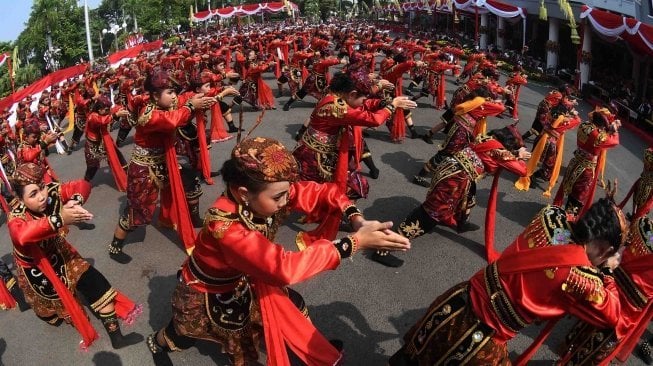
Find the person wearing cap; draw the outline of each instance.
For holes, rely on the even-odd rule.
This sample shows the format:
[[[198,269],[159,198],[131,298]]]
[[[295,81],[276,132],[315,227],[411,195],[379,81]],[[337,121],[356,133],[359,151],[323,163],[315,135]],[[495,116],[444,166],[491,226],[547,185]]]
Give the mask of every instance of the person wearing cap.
[[[473,92],[469,93],[461,103],[456,105],[455,109],[453,110],[451,119],[448,125],[441,124],[441,128],[446,127],[447,134],[440,150],[426,162],[422,168],[413,179],[413,183],[427,187],[431,187],[431,181],[429,178],[436,171],[439,164],[445,157],[449,157],[453,155],[471,144],[482,129],[481,127],[486,119],[491,116],[496,116],[500,114],[505,110],[505,106],[500,102],[488,100],[490,93],[488,88],[478,88]]]
[[[42,126],[35,117],[32,117],[24,122],[22,130],[24,138],[22,142],[18,147],[16,151],[16,165],[30,162],[35,164],[44,169],[44,181],[47,183],[58,181],[57,177],[47,158],[49,151],[48,147],[57,140],[58,135]]]
[[[120,263],[127,263],[132,259],[122,249],[128,233],[140,226],[148,225],[152,220],[160,194],[161,196],[161,212],[159,220],[163,226],[175,227],[185,247],[190,250],[195,238],[184,187],[185,184],[191,184],[194,180],[181,178],[174,144],[177,128],[187,125],[192,118],[195,110],[207,109],[215,102],[215,98],[196,94],[186,101],[178,101],[176,89],[178,85],[166,70],[154,70],[147,78],[144,85],[151,98],[149,104],[141,110],[137,123],[132,154],[127,173],[127,204],[118,221],[113,238],[108,247],[110,257]]]
[[[302,100],[306,95],[310,95],[318,101],[322,99],[327,92],[329,67],[340,64],[346,64],[346,59],[339,59],[334,56],[328,57],[324,57],[325,50],[313,52],[312,58],[306,61],[309,67],[309,74],[302,86],[295,94],[291,95],[290,99],[284,104],[283,109],[284,111],[288,111],[292,103],[298,100]]]
[[[530,129],[521,136],[524,140],[528,139],[532,135],[536,137],[540,134],[545,124],[550,124],[551,116],[551,110],[559,105],[563,99],[563,95],[559,91],[555,90],[548,93],[538,105],[535,116]]]
[[[87,118],[87,114],[90,113],[91,107],[95,93],[93,89],[88,84],[88,79],[83,82],[78,82],[74,94],[73,99],[75,115],[74,127],[71,141],[68,145],[67,153],[69,155],[75,150],[81,139],[84,133]]]
[[[577,132],[577,148],[574,152],[574,156],[568,164],[563,180],[554,199],[554,205],[561,206],[566,198],[565,208],[570,215],[580,217],[593,201],[594,193],[605,166],[607,150],[619,146],[619,135],[618,131],[621,126],[620,120],[616,119],[614,114],[606,108],[598,108],[589,113],[589,119],[579,125]]]
[[[235,365],[253,364],[258,358],[259,340],[264,338],[268,364],[289,365],[289,359],[311,365],[333,365],[342,360],[342,352],[325,339],[308,319],[306,306],[300,294],[286,286],[301,282],[327,270],[335,270],[343,260],[364,249],[408,250],[409,240],[389,230],[391,222],[368,221],[336,185],[299,180],[298,166],[292,154],[275,139],[257,137],[247,139],[236,145],[221,171],[226,187],[225,191],[213,204],[205,216],[204,226],[196,240],[194,250],[182,266],[172,300],[173,315],[169,325],[146,338],[156,365],[172,365],[168,352],[190,348],[199,338],[220,344]],[[355,229],[354,233],[338,240],[318,239],[303,251],[288,251],[274,241],[275,233],[292,210],[308,213],[337,211],[348,218]]]
[[[269,62],[261,61],[254,48],[247,51],[247,58],[243,65],[244,70],[243,75],[243,82],[239,90],[240,96],[234,99],[237,103],[246,102],[258,110],[263,109],[276,109],[274,97],[270,88],[263,80],[262,74],[268,70],[271,66],[275,64],[274,61]]]
[[[67,239],[68,225],[81,223],[92,219],[93,215],[82,207],[90,195],[91,185],[85,179],[65,183],[45,182],[43,168],[33,163],[25,163],[18,166],[12,178],[12,184],[18,203],[9,215],[8,230],[13,246],[18,284],[36,316],[50,325],[57,326],[64,322],[72,324],[82,337],[81,348],[86,349],[99,337],[82,307],[80,295],[87,301],[93,313],[100,319],[108,334],[114,349],[122,348],[143,341],[143,336],[134,332],[124,336],[120,329],[119,318],[130,325],[142,311],[142,306],[136,304],[114,288],[100,272],[81,256]]]
[[[117,190],[122,192],[126,191],[127,179],[124,169],[128,165],[121,151],[117,149],[116,145],[109,133],[109,127],[115,119],[129,116],[129,111],[122,107],[117,105],[112,109],[111,102],[106,96],[102,95],[97,98],[92,108],[92,112],[88,115],[86,123],[85,134],[86,139],[84,155],[87,167],[84,176],[85,181],[91,182],[99,169],[101,160],[107,159],[112,176],[113,175]]]
[[[477,272],[470,279],[447,290],[430,305],[425,315],[410,328],[403,338],[405,344],[388,360],[391,366],[468,364],[473,365],[511,365],[507,343],[529,325],[547,320],[552,325],[568,313],[590,324],[607,328],[619,327],[623,324],[622,307],[612,272],[619,265],[620,255],[628,233],[628,223],[624,215],[610,199],[602,198],[591,206],[586,215],[576,222],[570,222],[564,209],[556,206],[547,206],[540,211],[526,228],[503,252],[497,260]],[[538,342],[520,357],[519,364],[525,364],[536,350]]]

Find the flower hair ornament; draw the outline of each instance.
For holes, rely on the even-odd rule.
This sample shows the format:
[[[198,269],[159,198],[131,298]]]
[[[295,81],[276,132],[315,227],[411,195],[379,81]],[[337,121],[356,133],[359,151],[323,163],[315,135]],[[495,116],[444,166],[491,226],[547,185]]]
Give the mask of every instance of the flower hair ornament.
[[[232,151],[231,156],[248,176],[255,180],[266,182],[292,181],[296,181],[298,177],[298,166],[296,160],[288,149],[278,141],[272,138],[258,137],[246,139],[237,144]]]

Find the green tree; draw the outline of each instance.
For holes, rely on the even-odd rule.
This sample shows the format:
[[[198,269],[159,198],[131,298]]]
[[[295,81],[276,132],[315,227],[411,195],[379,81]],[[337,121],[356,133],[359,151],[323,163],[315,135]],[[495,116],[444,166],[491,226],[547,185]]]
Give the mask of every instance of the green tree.
[[[45,67],[43,57],[46,51],[51,48],[59,48],[61,52],[60,62],[62,66],[72,65],[82,58],[87,58],[86,51],[86,46],[83,9],[77,6],[77,0],[36,0],[32,6],[32,10],[25,28],[18,38],[17,43],[20,50],[26,53],[23,58],[27,61]]]
[[[314,21],[318,20],[320,17],[320,8],[319,1],[317,0],[306,0],[304,3],[304,15],[310,19]]]

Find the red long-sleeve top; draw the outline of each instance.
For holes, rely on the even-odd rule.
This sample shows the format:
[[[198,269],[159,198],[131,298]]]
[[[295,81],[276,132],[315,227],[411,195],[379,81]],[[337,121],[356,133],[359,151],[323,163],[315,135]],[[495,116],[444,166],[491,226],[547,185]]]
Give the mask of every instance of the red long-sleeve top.
[[[181,127],[189,122],[192,116],[191,110],[188,106],[183,106],[179,109],[168,111],[157,109],[153,104],[149,104],[144,109],[139,118],[134,139],[135,144],[145,148],[162,148],[167,140],[172,137],[177,127]],[[178,101],[183,104],[185,101]]]
[[[389,108],[381,108],[379,99],[366,99],[362,107],[354,108],[347,105],[345,101],[330,93],[320,101],[312,113],[310,119],[310,127],[321,132],[331,135],[337,135],[341,127],[349,125],[356,126],[375,127],[379,126],[387,120],[392,114]]]
[[[621,309],[618,290],[612,277],[601,275],[597,268],[593,267],[588,258],[586,264],[580,267],[558,266],[546,270],[526,271],[510,274],[504,274],[499,266],[498,275],[502,288],[517,314],[528,324],[540,320],[555,319],[566,314],[570,314],[588,323],[605,328],[614,328],[619,324]],[[564,209],[554,206],[546,206],[509,247],[502,253],[502,257],[517,252],[554,245],[574,244]],[[480,270],[470,280],[470,297],[474,312],[482,322],[493,328],[496,332],[493,338],[496,342],[503,343],[513,338],[517,333],[506,326],[494,309],[489,297],[485,279],[485,270]]]
[[[282,245],[274,243],[275,228],[280,224],[276,215],[269,219],[247,218],[239,209],[239,205],[225,194],[217,199],[209,210],[206,224],[198,236],[192,254],[182,268],[182,275],[186,283],[203,292],[223,292],[233,289],[235,282],[223,285],[208,285],[196,277],[190,267],[194,266],[206,277],[225,280],[237,278],[246,275],[253,277],[273,286],[284,286],[300,282],[321,272],[334,269],[339,265],[341,258],[338,250],[332,241],[324,239],[313,242],[311,246],[300,252],[286,251]],[[332,184],[320,184],[313,182],[304,181],[293,183],[290,188],[288,206],[283,210],[294,210],[307,213],[317,210],[330,211],[338,207],[343,211],[353,203]]]
[[[620,286],[619,291],[621,299],[622,310],[621,315],[623,319],[616,331],[617,337],[620,338],[631,331],[641,320],[644,308],[643,304],[650,303],[653,299],[653,264],[653,238],[650,234],[653,227],[653,222],[647,217],[641,217],[631,224],[631,233],[630,240],[623,253],[620,265],[615,272],[623,271],[627,276],[618,276],[624,280],[619,281]],[[649,264],[642,267],[645,262]]]
[[[102,129],[106,130],[108,125],[112,122],[113,118],[113,114],[122,108],[119,106],[115,106],[117,107],[112,108],[111,113],[106,115],[101,115],[95,112],[91,113],[87,118],[86,129],[86,138],[94,142],[99,142],[102,138]]]
[[[597,156],[602,150],[611,148],[619,145],[619,136],[618,132],[610,133],[604,129],[600,128],[588,121],[581,124],[580,125],[577,132],[577,147],[592,155]]]
[[[31,258],[31,247],[39,245],[51,238],[58,235],[60,230],[65,229],[59,213],[59,207],[56,206],[65,204],[68,200],[75,199],[83,204],[87,200],[90,195],[91,189],[91,184],[84,180],[78,180],[61,184],[57,183],[51,183],[47,184],[48,195],[53,199],[49,200],[48,206],[43,214],[39,214],[31,212],[21,203],[16,209],[12,210],[8,224],[8,229],[15,251],[18,265],[30,267],[29,259]],[[48,246],[44,244],[44,250],[47,250]],[[60,227],[56,223],[61,223]]]
[[[383,70],[380,76],[396,85],[398,81],[402,78],[403,74],[407,72],[416,65],[416,61],[406,61],[401,63],[393,65],[388,70]]]
[[[336,65],[340,63],[339,59],[335,57],[330,57],[319,61],[319,62],[313,65],[313,71],[319,74],[325,74],[328,70],[329,67]]]

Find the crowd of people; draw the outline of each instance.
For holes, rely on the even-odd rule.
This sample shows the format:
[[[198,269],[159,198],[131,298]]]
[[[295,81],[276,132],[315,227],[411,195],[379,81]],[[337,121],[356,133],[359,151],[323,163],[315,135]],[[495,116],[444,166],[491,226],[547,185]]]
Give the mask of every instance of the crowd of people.
[[[576,101],[566,86],[547,93],[539,105],[531,128],[523,134],[517,127],[520,88],[529,81],[517,66],[502,85],[494,58],[480,51],[466,56],[458,44],[391,35],[363,22],[294,27],[282,23],[212,30],[159,51],[140,55],[127,63],[57,85],[0,116],[1,200],[13,246],[13,272],[0,260],[0,307],[31,306],[36,316],[50,324],[71,323],[80,334],[85,349],[99,337],[85,312],[82,297],[102,322],[115,349],[145,343],[156,365],[172,365],[169,353],[191,348],[198,339],[216,342],[236,366],[256,363],[263,343],[269,365],[342,365],[348,347],[339,340],[324,338],[308,318],[305,300],[290,286],[336,267],[359,251],[372,250],[372,260],[389,267],[402,266],[402,260],[391,253],[410,250],[410,241],[441,225],[462,233],[480,228],[467,220],[477,202],[476,183],[486,175],[493,175],[484,228],[487,265],[470,278],[438,296],[421,319],[405,334],[403,346],[389,359],[390,365],[510,365],[507,343],[531,323],[548,321],[547,327],[516,363],[526,362],[560,318],[569,313],[579,321],[566,338],[561,364],[607,364],[614,360],[625,361],[637,346],[653,315],[653,224],[648,216],[653,203],[653,149],[645,150],[643,173],[622,202],[615,202],[616,184],[603,179],[607,150],[618,145],[620,122],[609,107],[596,107],[585,120],[576,110]],[[85,259],[66,238],[70,224],[89,231],[92,214],[83,207],[92,190],[92,182],[103,160],[107,161],[118,191],[125,192],[127,203],[117,220],[106,254],[120,267],[133,259],[123,246],[129,233],[151,223],[158,206],[160,223],[175,230],[187,253],[171,300],[172,316],[168,324],[148,336],[121,333],[120,322],[133,323],[143,310]],[[413,183],[429,187],[424,200],[397,225],[368,218],[355,205],[369,194],[370,186],[360,164],[366,165],[373,180],[381,174],[365,141],[366,131],[386,125],[390,143],[432,143],[437,133],[445,134],[441,147],[414,176]],[[540,179],[548,184],[543,194],[553,197],[501,254],[493,246],[499,175],[505,169],[520,177],[514,186],[527,191]],[[257,123],[249,132],[234,124],[233,107],[245,103],[255,110],[277,109],[275,93],[262,76],[273,72],[279,98],[287,86],[290,96],[282,110],[311,95],[316,105],[296,135],[297,145],[292,151],[273,138],[256,136]],[[205,213],[199,210],[203,184],[211,184],[218,173],[212,170],[209,146],[219,143],[235,143],[230,156],[218,172],[226,188]],[[79,160],[79,144],[84,143],[84,178],[63,183],[47,159],[53,151]],[[274,237],[292,211],[302,212],[302,223],[316,223],[315,228],[297,234],[298,251],[288,251]],[[424,96],[443,116],[423,135],[415,129],[411,113]],[[577,129],[577,146],[559,185],[565,131]],[[456,76],[457,89],[447,101],[445,73]],[[129,160],[119,152],[133,129],[135,134]],[[637,347],[644,361],[652,363],[649,341]],[[495,117],[509,122],[488,131],[488,119]],[[606,186],[606,197],[594,200],[596,186]],[[74,127],[70,140],[61,132],[67,123]],[[632,196],[632,211],[622,212]],[[534,137],[532,149],[525,146]]]

